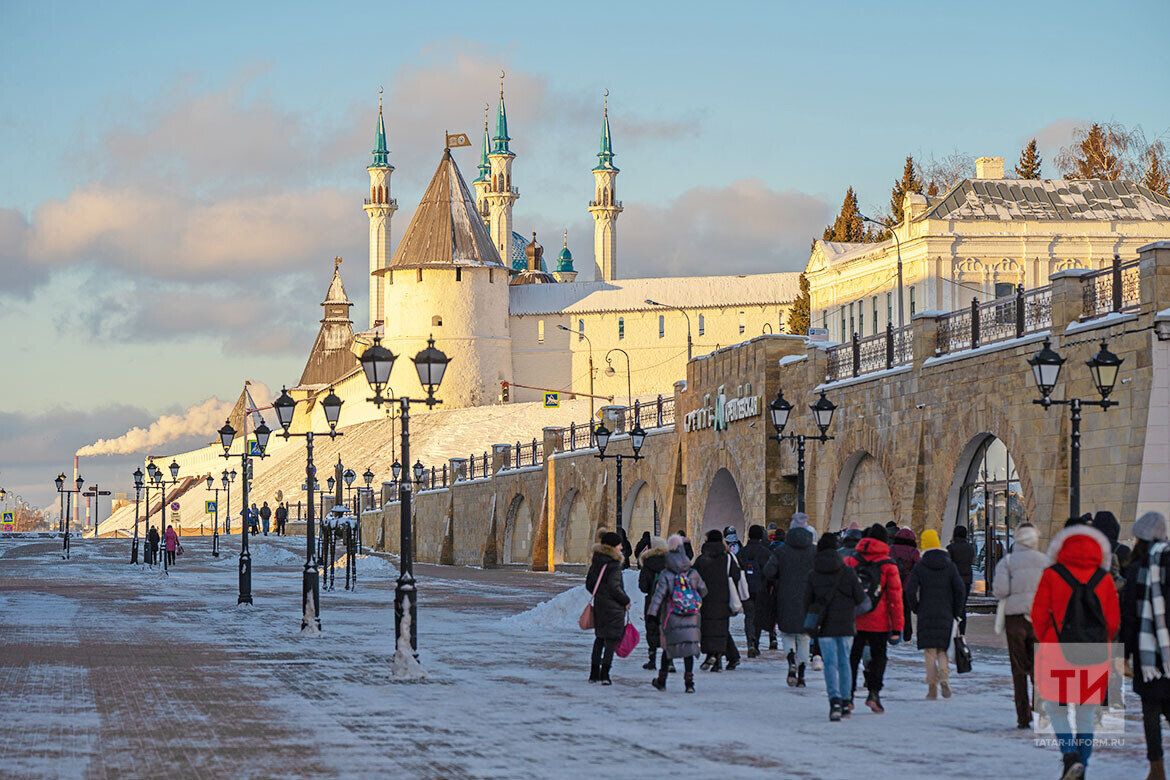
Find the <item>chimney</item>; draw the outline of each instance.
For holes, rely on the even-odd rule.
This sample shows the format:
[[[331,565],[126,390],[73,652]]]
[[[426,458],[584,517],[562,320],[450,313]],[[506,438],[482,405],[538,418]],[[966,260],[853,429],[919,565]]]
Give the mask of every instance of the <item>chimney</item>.
[[[976,159],[976,179],[987,179],[998,180],[1004,178],[1004,157],[994,156],[992,157],[980,157]]]

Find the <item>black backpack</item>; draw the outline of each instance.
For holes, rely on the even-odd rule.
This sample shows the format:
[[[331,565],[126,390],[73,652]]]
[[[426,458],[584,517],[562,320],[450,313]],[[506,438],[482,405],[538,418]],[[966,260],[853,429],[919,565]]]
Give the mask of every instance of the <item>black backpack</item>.
[[[858,608],[856,612],[858,616],[866,614],[876,609],[883,593],[882,580],[882,567],[887,564],[896,563],[890,559],[885,559],[878,561],[870,561],[857,557],[858,563],[855,569],[866,598]]]
[[[1077,580],[1063,564],[1057,563],[1050,568],[1070,586],[1071,592],[1066,608],[1063,622],[1058,631],[1058,639],[1061,645],[1096,645],[1096,648],[1078,648],[1078,658],[1069,658],[1066,650],[1066,659],[1074,663],[1089,664],[1101,662],[1107,657],[1108,632],[1102,606],[1094,589],[1107,573],[1104,569],[1098,569],[1085,584]]]

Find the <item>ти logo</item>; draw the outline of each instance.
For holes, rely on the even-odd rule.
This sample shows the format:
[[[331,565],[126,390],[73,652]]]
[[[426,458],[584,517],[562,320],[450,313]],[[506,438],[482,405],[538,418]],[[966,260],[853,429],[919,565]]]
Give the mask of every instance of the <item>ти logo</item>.
[[[1124,702],[1121,683],[1121,665],[1124,655],[1120,645],[1111,643],[1054,643],[1037,643],[1034,666],[1035,695],[1044,705],[1042,710],[1055,724],[1075,722],[1075,711],[1086,707],[1094,709],[1107,708],[1111,715],[1103,718],[1096,730],[1097,735],[1115,736],[1124,733]]]

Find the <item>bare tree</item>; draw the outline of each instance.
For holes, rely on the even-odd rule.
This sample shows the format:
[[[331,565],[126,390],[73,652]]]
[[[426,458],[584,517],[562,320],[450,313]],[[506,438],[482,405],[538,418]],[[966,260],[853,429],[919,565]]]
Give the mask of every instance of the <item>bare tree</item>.
[[[1123,179],[1141,181],[1148,176],[1156,182],[1165,157],[1165,131],[1150,140],[1140,126],[1129,127],[1115,122],[1098,123],[1080,126],[1073,131],[1073,142],[1060,150],[1054,159],[1064,178],[1091,178],[1111,180]]]
[[[945,192],[955,185],[973,175],[975,167],[974,156],[956,150],[942,156],[932,155],[923,162],[918,164],[918,178],[924,185],[926,194],[933,196]]]

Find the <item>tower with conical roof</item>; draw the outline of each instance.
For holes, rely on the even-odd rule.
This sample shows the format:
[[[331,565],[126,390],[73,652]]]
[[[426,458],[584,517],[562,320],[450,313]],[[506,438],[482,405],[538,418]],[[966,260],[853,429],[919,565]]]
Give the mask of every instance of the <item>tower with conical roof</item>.
[[[322,305],[324,313],[317,337],[297,387],[315,389],[327,386],[339,381],[359,366],[357,359],[351,350],[354,334],[349,310],[352,305],[346,294],[340,273],[342,259],[334,258],[334,271]]]
[[[595,196],[587,208],[595,220],[594,241],[594,272],[596,281],[617,279],[617,243],[616,224],[618,216],[624,209],[616,194],[616,178],[619,170],[613,163],[614,156],[608,114],[608,89],[604,100],[602,129],[598,157],[599,162],[592,170],[595,180]]]
[[[491,151],[491,142],[489,126],[489,118],[490,106],[485,102],[484,109],[483,137],[480,160],[477,167],[478,175],[472,182],[475,195],[475,205],[486,226],[488,226],[490,212],[486,196],[491,184],[491,165],[489,158]]]
[[[372,162],[367,169],[370,180],[369,196],[365,200],[364,209],[369,219],[369,270],[370,274],[369,327],[373,328],[384,319],[384,302],[381,296],[382,285],[376,274],[380,269],[385,268],[390,257],[391,243],[391,224],[393,215],[397,208],[397,202],[391,195],[391,178],[394,168],[389,162],[389,154],[380,91]]]
[[[563,239],[563,247],[558,256],[557,264],[553,276],[558,283],[569,283],[575,281],[577,274],[574,267],[572,255],[567,245],[567,229],[565,229]]]
[[[503,78],[501,73],[500,89],[495,131],[487,157],[489,166],[489,182],[484,195],[487,204],[489,233],[492,241],[500,255],[506,262],[512,255],[513,227],[513,206],[520,194],[512,183],[512,165],[516,155],[510,149],[504,93]]]

